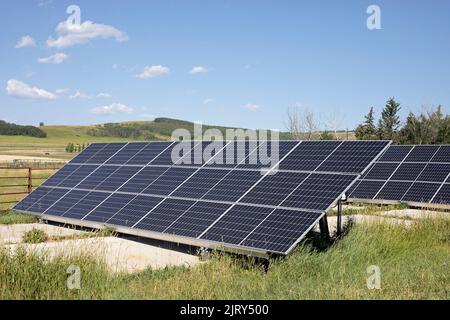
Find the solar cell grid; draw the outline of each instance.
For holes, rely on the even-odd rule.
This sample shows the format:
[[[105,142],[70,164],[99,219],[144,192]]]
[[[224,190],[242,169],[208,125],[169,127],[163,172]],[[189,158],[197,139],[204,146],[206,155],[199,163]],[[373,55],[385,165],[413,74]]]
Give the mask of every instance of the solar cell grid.
[[[279,146],[279,157],[273,157],[277,150],[268,141],[255,141],[209,142],[187,141],[183,142],[149,142],[93,144],[46,182],[50,188],[40,187],[15,207],[19,210],[43,213],[48,217],[59,217],[79,220],[96,225],[100,223],[125,228],[120,230],[145,232],[149,231],[158,238],[158,234],[170,236],[183,242],[190,239],[219,243],[240,248],[250,248],[257,251],[287,253],[338,198],[353,181],[388,144],[388,142],[314,141],[280,141]],[[197,162],[200,149],[201,161]],[[259,170],[270,167],[274,170]],[[276,168],[272,167],[277,163],[281,164]]]
[[[373,198],[373,191],[376,190],[379,184],[370,180],[384,181],[381,189],[375,199],[407,202],[416,204],[421,203],[425,206],[428,204],[450,205],[450,202],[445,203],[444,196],[439,203],[434,201],[446,180],[450,174],[450,146],[446,145],[418,145],[414,146],[390,146],[384,154],[379,159],[358,182],[348,195],[351,200],[356,199],[361,200]],[[381,168],[388,168],[390,164],[398,166],[394,174],[388,177],[387,171],[381,170]],[[406,183],[398,183],[402,181]],[[395,189],[398,185],[399,189]]]

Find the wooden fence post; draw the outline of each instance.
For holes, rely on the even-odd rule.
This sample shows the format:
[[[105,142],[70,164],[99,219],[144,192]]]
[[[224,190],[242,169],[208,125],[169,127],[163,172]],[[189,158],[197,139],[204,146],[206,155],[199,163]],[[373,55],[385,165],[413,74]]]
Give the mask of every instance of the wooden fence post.
[[[28,193],[31,193],[33,188],[32,183],[32,169],[30,166],[28,169]]]

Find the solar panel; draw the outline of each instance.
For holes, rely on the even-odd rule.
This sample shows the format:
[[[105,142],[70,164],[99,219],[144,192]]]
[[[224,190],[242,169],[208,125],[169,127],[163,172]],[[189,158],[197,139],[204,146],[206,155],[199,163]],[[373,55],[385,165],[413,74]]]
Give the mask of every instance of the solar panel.
[[[106,225],[116,228],[120,232],[208,247],[220,247],[259,254],[275,253],[286,254],[294,247],[351,185],[390,144],[386,141],[280,141],[278,145],[267,141],[217,141],[213,142],[197,141],[169,142],[104,143],[92,144],[39,187],[15,206],[15,210],[37,214],[48,220],[70,223],[94,227]],[[387,175],[391,169],[381,169]],[[424,175],[430,176],[429,170],[424,170]],[[415,188],[408,193],[413,197]]]
[[[450,174],[450,146],[446,145],[419,145],[415,146],[390,146],[352,188],[349,194],[349,200],[353,200],[377,202],[389,201],[410,203],[414,205],[427,206],[433,206],[437,205],[447,207],[450,205],[450,195],[446,194],[449,190],[447,185]]]

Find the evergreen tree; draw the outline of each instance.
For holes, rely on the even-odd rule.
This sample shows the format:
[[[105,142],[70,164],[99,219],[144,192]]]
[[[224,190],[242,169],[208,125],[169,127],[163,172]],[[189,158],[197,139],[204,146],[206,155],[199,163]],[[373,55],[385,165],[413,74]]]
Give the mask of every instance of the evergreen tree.
[[[392,140],[396,140],[397,138],[398,129],[400,125],[400,120],[398,114],[400,110],[400,103],[396,102],[394,98],[390,98],[387,102],[384,109],[383,109],[381,118],[379,122],[378,129],[378,134],[381,139]]]
[[[373,107],[371,107],[368,114],[365,116],[365,120],[363,124],[358,125],[356,129],[355,130],[355,135],[358,140],[367,140],[376,139],[376,128],[374,122],[375,121],[374,116],[374,112]]]

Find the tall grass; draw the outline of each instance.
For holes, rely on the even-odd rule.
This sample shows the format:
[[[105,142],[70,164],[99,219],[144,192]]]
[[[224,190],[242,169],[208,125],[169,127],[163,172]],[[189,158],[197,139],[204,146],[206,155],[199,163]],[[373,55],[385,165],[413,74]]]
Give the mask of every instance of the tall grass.
[[[24,298],[37,299],[109,299],[113,298],[152,299],[450,299],[450,221],[442,219],[423,219],[411,226],[383,223],[357,225],[343,238],[325,251],[318,251],[310,244],[303,244],[286,258],[273,259],[267,272],[253,261],[215,253],[210,261],[193,268],[169,268],[161,270],[150,270],[130,275],[109,273],[105,264],[94,257],[86,256],[75,258],[58,258],[50,262],[43,257],[18,251],[12,255],[0,250],[0,299]],[[82,270],[81,290],[66,289],[67,267],[71,264],[79,265]],[[368,276],[366,268],[371,265],[378,265],[381,270],[381,289],[368,290],[366,283]]]

